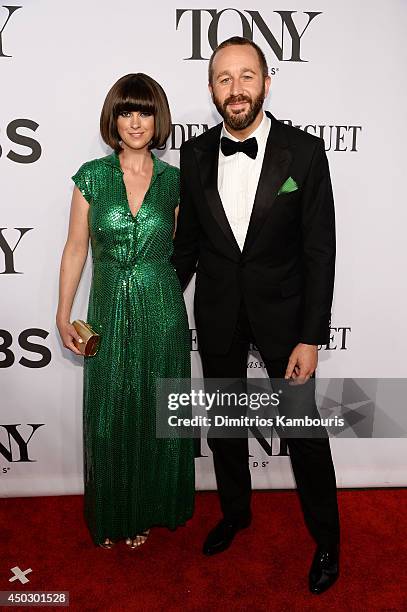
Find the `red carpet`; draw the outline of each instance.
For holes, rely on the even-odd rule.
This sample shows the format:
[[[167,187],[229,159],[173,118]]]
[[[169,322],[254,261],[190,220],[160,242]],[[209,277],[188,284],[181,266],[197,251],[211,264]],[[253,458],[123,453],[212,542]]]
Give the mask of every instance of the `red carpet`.
[[[320,596],[313,596],[307,592],[307,573],[315,547],[304,527],[297,497],[294,492],[256,492],[253,501],[254,520],[251,527],[238,535],[229,550],[215,557],[205,558],[201,553],[202,540],[219,517],[216,493],[201,493],[197,495],[195,516],[187,525],[174,532],[154,528],[148,541],[140,550],[129,550],[122,542],[109,551],[97,548],[90,541],[82,516],[82,497],[63,497],[0,499],[1,548],[0,557],[0,590],[62,590],[70,592],[70,610],[209,611],[291,612],[296,611],[407,611],[407,489],[340,491],[339,498],[342,527],[342,554],[341,577],[331,590]],[[7,582],[15,565],[24,570],[32,568],[27,585]]]

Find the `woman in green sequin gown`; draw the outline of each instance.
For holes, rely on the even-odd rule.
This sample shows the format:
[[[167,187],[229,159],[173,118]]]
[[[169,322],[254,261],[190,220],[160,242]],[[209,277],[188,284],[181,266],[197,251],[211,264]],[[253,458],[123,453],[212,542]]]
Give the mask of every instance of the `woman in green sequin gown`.
[[[72,179],[88,205],[87,217],[92,250],[93,270],[87,321],[102,337],[97,356],[84,358],[84,455],[85,517],[94,542],[101,545],[121,539],[134,543],[133,538],[154,526],[178,527],[192,516],[194,491],[193,440],[180,438],[156,439],[156,418],[155,391],[157,378],[190,378],[190,337],[185,306],[179,282],[170,261],[176,209],[179,199],[179,170],[150,153],[151,142],[143,143],[143,137],[149,133],[143,126],[149,116],[154,116],[154,142],[168,136],[170,120],[158,122],[157,112],[163,113],[163,91],[157,83],[144,74],[123,76],[113,87],[106,98],[101,119],[102,137],[117,150],[110,155],[84,163]],[[123,168],[123,152],[131,157],[132,149],[147,154],[146,163],[152,163],[151,178],[140,207],[133,215],[130,206],[131,183],[125,184]],[[60,299],[57,321],[65,346],[72,349],[76,331],[68,321],[73,298],[69,290],[69,235],[61,266]],[[134,141],[115,139],[118,116],[124,125],[132,115],[140,115],[142,120],[134,133]]]

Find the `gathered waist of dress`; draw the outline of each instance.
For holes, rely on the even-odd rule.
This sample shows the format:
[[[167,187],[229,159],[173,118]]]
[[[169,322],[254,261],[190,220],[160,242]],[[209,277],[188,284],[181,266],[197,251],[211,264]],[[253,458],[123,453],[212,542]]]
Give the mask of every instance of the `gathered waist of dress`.
[[[154,259],[150,260],[142,259],[137,259],[130,262],[121,262],[114,260],[93,260],[93,265],[94,269],[107,267],[112,268],[120,272],[130,273],[134,271],[143,269],[170,270],[174,270],[174,267],[169,259]]]

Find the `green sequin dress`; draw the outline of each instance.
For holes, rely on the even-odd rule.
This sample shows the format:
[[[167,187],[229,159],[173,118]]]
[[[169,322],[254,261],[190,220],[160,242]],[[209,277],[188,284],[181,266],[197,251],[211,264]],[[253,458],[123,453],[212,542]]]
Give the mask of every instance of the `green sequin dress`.
[[[97,356],[84,358],[84,455],[85,517],[94,542],[100,544],[108,537],[114,540],[133,536],[153,526],[166,526],[172,529],[184,523],[192,516],[194,493],[194,462],[193,441],[189,439],[158,439],[155,434],[156,420],[155,391],[157,378],[190,378],[190,341],[186,310],[179,282],[170,260],[173,248],[174,211],[179,199],[179,170],[154,156],[152,180],[141,207],[134,218],[130,211],[118,154],[86,162],[72,178],[89,204],[89,225],[93,264],[93,271],[87,321],[102,336]]]

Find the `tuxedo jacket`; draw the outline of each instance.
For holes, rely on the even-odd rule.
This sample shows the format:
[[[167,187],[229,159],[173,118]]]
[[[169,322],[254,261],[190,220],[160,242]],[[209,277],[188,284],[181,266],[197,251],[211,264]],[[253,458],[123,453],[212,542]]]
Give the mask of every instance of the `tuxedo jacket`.
[[[335,267],[335,222],[333,198],[328,164],[323,140],[280,122],[267,112],[271,120],[271,127],[265,150],[264,159],[243,250],[239,248],[222,205],[217,186],[219,147],[222,123],[183,144],[180,153],[180,203],[172,262],[184,289],[196,271],[194,311],[200,349],[207,353],[224,354],[229,350],[236,326],[240,306],[243,299],[254,336],[255,342],[264,358],[277,359],[288,357],[296,343],[319,344],[328,342]],[[296,182],[290,181],[292,192],[279,191],[289,176]]]

